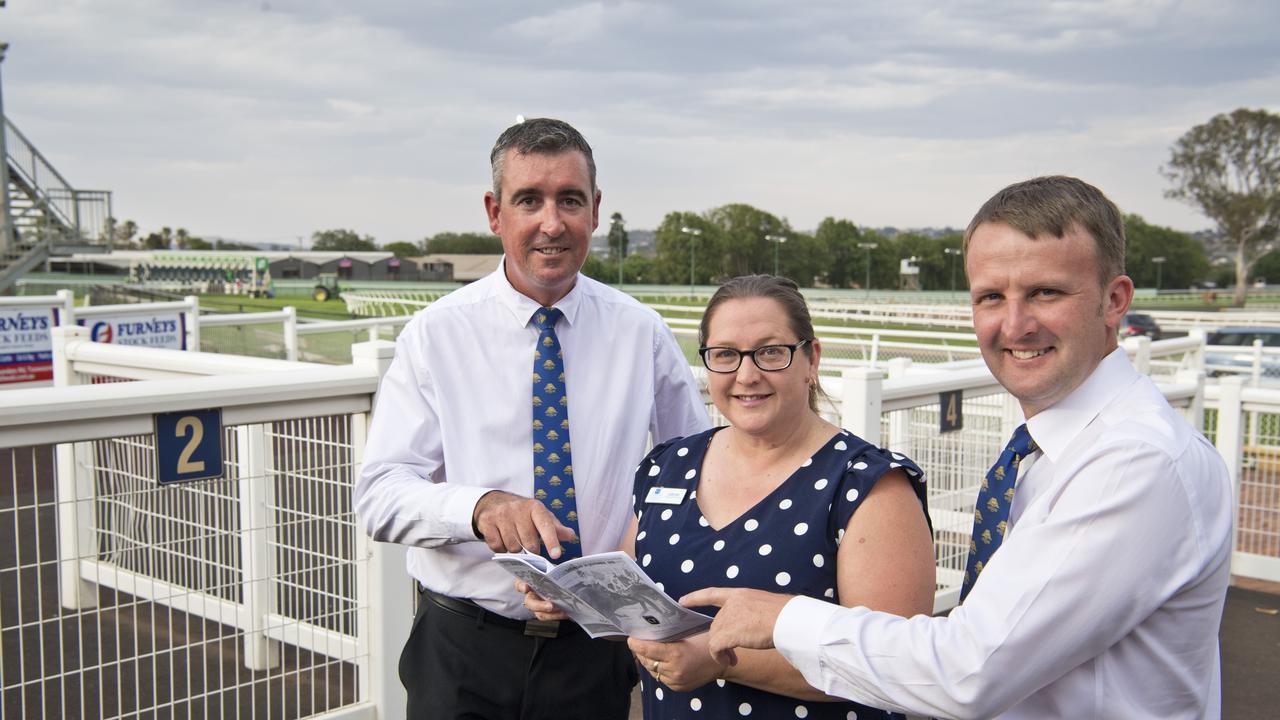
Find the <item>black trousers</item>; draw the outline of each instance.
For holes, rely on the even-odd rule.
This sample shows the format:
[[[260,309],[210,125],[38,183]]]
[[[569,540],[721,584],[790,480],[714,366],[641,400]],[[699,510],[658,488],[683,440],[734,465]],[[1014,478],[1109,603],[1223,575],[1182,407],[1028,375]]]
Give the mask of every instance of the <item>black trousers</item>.
[[[399,662],[399,675],[408,693],[408,719],[414,720],[626,720],[629,714],[631,690],[638,680],[638,670],[625,642],[592,639],[568,620],[560,625],[571,625],[554,638],[528,636],[518,629],[504,627],[440,607],[422,593],[414,625]]]

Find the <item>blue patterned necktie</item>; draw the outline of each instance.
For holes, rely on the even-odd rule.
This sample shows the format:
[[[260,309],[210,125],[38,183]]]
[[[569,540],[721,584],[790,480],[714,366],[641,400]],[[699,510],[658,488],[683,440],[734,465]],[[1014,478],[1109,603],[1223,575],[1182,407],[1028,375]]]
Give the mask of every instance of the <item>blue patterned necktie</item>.
[[[1038,448],[1024,424],[1019,426],[995,465],[987,473],[977,498],[973,527],[966,570],[960,595],[960,602],[964,601],[980,574],[1002,542],[1006,532],[1019,465],[1026,456]]]
[[[555,308],[539,308],[531,320],[540,330],[534,353],[532,381],[534,496],[545,504],[562,524],[578,534],[578,529],[567,403],[567,390],[562,350],[554,328],[563,312]],[[565,561],[582,555],[579,539],[562,543],[562,554],[558,561]]]

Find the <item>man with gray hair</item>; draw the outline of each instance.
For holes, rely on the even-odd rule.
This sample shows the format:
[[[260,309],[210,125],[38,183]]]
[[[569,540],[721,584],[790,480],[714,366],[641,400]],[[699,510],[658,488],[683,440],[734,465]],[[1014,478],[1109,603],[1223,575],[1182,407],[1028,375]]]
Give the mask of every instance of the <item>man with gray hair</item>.
[[[707,428],[707,414],[685,357],[661,317],[632,298],[579,274],[599,219],[600,198],[591,148],[574,127],[554,119],[529,119],[503,131],[490,154],[494,188],[483,197],[491,230],[502,238],[504,257],[498,271],[431,304],[413,319],[398,338],[395,359],[382,382],[355,497],[359,514],[373,539],[409,545],[408,569],[421,588],[418,614],[399,664],[412,718],[626,718],[637,669],[625,643],[592,640],[573,622],[539,622],[524,606],[511,575],[490,560],[494,552],[543,551],[553,560],[618,549],[629,524],[633,471],[649,444]]]
[[[1133,282],[1124,273],[1124,231],[1120,211],[1096,188],[1073,177],[1051,176],[1020,182],[999,192],[978,211],[965,235],[965,267],[969,279],[975,332],[984,360],[998,381],[1019,401],[1025,419],[981,484],[959,605],[945,617],[906,617],[757,591],[708,588],[681,598],[687,606],[721,606],[710,632],[710,651],[727,660],[735,647],[776,647],[816,689],[878,707],[944,718],[1218,718],[1221,714],[1218,633],[1229,575],[1232,531],[1231,489],[1226,467],[1213,446],[1168,403],[1150,379],[1136,372],[1117,342],[1117,330],[1134,294]]]

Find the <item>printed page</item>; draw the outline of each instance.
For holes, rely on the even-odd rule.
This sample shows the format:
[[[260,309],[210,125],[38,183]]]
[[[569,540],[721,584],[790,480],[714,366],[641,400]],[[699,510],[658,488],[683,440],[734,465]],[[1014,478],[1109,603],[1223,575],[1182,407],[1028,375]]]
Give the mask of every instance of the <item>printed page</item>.
[[[548,574],[558,585],[608,618],[627,635],[645,640],[674,641],[700,632],[710,625],[711,618],[683,607],[667,595],[623,552],[615,551],[576,559],[557,566]]]
[[[523,552],[496,554],[493,559],[513,575],[529,584],[540,596],[551,601],[577,623],[592,637],[627,636],[625,632],[605,618],[584,601],[562,587],[544,573],[540,568],[551,567],[551,562],[540,556]]]

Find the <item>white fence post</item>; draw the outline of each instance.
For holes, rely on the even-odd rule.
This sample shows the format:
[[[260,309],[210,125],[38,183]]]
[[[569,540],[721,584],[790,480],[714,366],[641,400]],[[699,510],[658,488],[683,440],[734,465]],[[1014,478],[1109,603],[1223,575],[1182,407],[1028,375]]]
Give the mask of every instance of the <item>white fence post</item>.
[[[914,411],[909,410],[902,412],[896,412],[889,415],[887,437],[881,438],[879,445],[910,457],[914,457],[918,454],[910,441],[910,428],[911,416]],[[893,358],[886,362],[888,379],[904,379],[909,374],[912,363],[911,358]]]
[[[59,298],[61,307],[59,314],[58,325],[74,325],[74,295],[71,290],[61,289],[56,291],[55,295]]]
[[[266,636],[267,617],[277,611],[277,577],[273,567],[271,545],[274,524],[270,522],[270,508],[274,506],[274,476],[269,465],[272,455],[267,438],[267,424],[255,424],[235,427],[237,446],[243,603],[239,609],[242,615],[239,626],[245,630],[245,666],[252,670],[265,670],[278,666],[280,661],[280,645]]]
[[[1238,535],[1238,521],[1241,487],[1241,474],[1243,458],[1243,427],[1246,422],[1242,401],[1243,379],[1237,376],[1221,378],[1219,385],[1220,392],[1216,440],[1216,446],[1226,464],[1232,488],[1232,498],[1233,526],[1236,530],[1232,540],[1232,565],[1236,563]]]
[[[1198,347],[1192,352],[1189,366],[1203,371],[1205,368],[1205,347],[1207,343],[1207,336],[1203,329],[1196,328],[1188,331],[1188,337],[1199,339]]]
[[[55,447],[59,573],[59,593],[61,606],[74,610],[97,606],[97,586],[81,579],[80,558],[92,558],[95,554],[94,487],[89,469],[89,443],[60,443]],[[76,325],[65,325],[51,329],[52,360],[55,386],[68,386],[82,384],[65,352],[68,342],[88,340],[89,330]]]
[[[842,371],[843,384],[841,410],[841,426],[874,445],[881,445],[881,417],[883,374],[874,368],[848,368]]]
[[[1141,374],[1150,376],[1151,358],[1151,338],[1144,336],[1126,337],[1123,343],[1126,351],[1131,357],[1135,369]]]
[[[1261,339],[1255,339],[1252,344],[1251,387],[1258,387],[1260,383],[1262,370],[1263,347],[1263,343]]]
[[[359,696],[373,701],[379,718],[398,718],[406,716],[407,695],[398,680],[399,655],[411,629],[414,615],[412,587],[406,572],[406,547],[402,545],[374,542],[358,523],[355,532],[356,558],[367,558],[367,572],[357,574],[358,622],[358,654],[364,665],[359,674]],[[394,356],[394,343],[380,340],[352,345],[353,365],[375,370],[381,378]],[[351,417],[353,471],[358,471],[362,461],[370,414],[356,414]]]
[[[285,359],[291,361],[297,361],[298,357],[298,341],[296,308],[292,306],[286,306],[282,309],[285,314],[285,318],[283,322],[283,340],[285,348]]]
[[[1187,420],[1199,431],[1203,434],[1205,430],[1204,408],[1206,375],[1203,370],[1180,370],[1175,376],[1175,382],[1181,384],[1193,382],[1196,386],[1196,391],[1185,413]]]
[[[197,296],[193,295],[189,295],[184,297],[183,301],[189,305],[189,309],[184,311],[186,318],[187,333],[186,340],[186,346],[188,350],[200,351],[200,321],[199,300]]]

